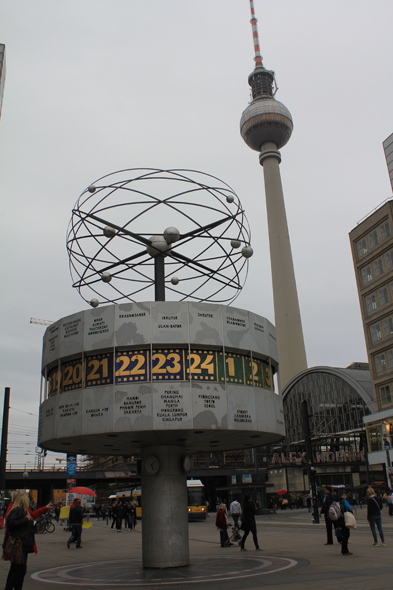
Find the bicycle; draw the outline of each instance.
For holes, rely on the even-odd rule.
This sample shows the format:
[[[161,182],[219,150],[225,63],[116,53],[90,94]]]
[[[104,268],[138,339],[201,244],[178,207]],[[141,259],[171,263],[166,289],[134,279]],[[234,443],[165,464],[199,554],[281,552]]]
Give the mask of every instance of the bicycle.
[[[55,526],[51,519],[52,518],[48,515],[43,515],[37,519],[35,523],[36,529],[35,531],[37,535],[38,534],[52,533],[55,529]]]

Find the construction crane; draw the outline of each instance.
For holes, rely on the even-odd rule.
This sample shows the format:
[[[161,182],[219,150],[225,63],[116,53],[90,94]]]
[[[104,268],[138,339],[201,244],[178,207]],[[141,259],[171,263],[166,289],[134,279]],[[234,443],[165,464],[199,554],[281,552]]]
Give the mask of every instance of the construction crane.
[[[53,322],[54,321],[40,319],[31,317],[30,319],[30,323],[32,324],[36,324],[48,326],[52,324]]]

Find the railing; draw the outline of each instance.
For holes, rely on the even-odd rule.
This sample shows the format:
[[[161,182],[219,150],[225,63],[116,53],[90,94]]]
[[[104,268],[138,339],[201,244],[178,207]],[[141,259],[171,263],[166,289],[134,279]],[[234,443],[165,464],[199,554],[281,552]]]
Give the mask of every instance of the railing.
[[[375,212],[383,205],[389,201],[392,200],[392,197],[389,197],[386,199],[377,206],[370,212],[366,215],[359,221],[358,220],[357,225],[361,224],[361,223]]]
[[[41,468],[41,469],[24,464],[13,463],[15,464],[7,464],[6,468],[6,472],[16,472],[25,471],[30,473],[35,472],[35,473],[44,472],[66,472],[66,467],[58,466],[53,466]],[[80,467],[76,467],[78,472],[85,471],[91,471]]]

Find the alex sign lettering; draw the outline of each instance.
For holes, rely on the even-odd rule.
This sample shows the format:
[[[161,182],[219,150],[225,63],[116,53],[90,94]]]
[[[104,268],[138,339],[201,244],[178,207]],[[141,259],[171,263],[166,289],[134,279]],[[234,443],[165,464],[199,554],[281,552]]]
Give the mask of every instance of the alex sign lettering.
[[[313,464],[324,463],[365,462],[365,458],[364,451],[339,451],[335,452],[326,451],[322,452],[316,452],[313,456]],[[288,465],[298,465],[307,464],[307,457],[306,452],[291,452],[287,453],[274,453],[271,462],[273,464]]]

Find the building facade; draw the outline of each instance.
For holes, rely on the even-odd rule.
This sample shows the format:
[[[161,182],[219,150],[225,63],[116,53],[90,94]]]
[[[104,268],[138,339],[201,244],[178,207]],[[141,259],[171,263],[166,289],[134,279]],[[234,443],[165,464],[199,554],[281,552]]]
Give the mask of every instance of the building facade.
[[[393,200],[389,199],[359,223],[350,233],[351,245],[368,358],[375,402],[376,411],[382,411],[393,407]]]
[[[392,445],[393,423],[393,199],[389,198],[358,223],[356,227],[349,233],[366,345],[370,368],[371,380],[375,405],[375,414],[363,418],[366,428],[370,465],[384,465],[386,473],[386,485],[392,488],[391,465],[393,458]],[[390,176],[392,180],[393,156],[393,135],[383,143]]]

